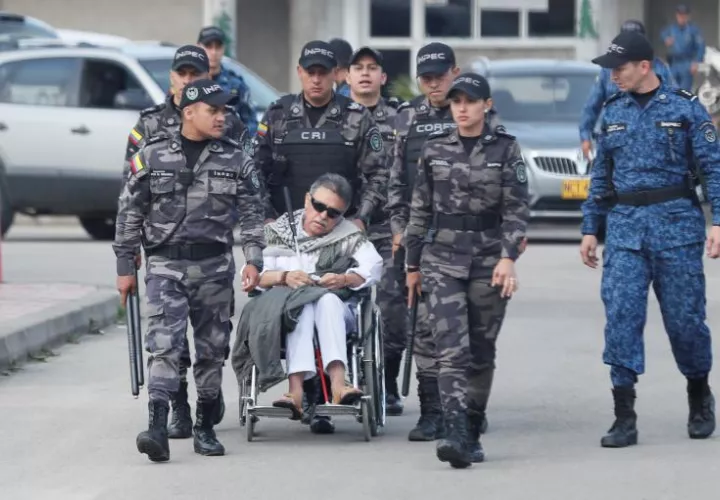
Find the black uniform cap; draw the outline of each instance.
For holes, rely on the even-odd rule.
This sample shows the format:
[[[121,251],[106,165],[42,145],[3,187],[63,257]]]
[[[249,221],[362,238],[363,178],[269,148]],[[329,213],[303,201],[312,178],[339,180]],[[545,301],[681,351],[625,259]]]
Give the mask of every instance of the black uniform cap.
[[[221,86],[212,80],[208,79],[199,79],[185,86],[179,107],[182,109],[190,105],[200,102],[206,103],[211,106],[221,107],[231,103],[237,99],[237,95],[232,95],[224,91]]]
[[[480,100],[488,100],[491,96],[490,87],[488,81],[482,76],[476,73],[468,72],[460,75],[454,80],[448,92],[447,97],[451,98],[454,93],[461,92],[467,94],[471,99]]]
[[[649,61],[653,61],[654,57],[654,52],[650,43],[646,37],[638,32],[630,31],[623,31],[613,39],[605,54],[592,60],[593,63],[605,68],[613,69],[623,65],[629,62]]]

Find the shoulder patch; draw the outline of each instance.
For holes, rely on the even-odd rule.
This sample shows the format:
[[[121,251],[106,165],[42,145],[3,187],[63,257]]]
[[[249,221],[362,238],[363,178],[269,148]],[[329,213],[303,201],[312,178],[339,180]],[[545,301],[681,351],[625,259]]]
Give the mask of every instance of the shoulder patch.
[[[525,184],[528,180],[526,167],[524,161],[521,159],[517,159],[512,165],[516,175],[517,181],[521,184]]]
[[[366,109],[364,106],[358,103],[354,102],[350,102],[347,107],[348,110],[356,111],[361,112]]]
[[[145,109],[140,112],[140,116],[146,116],[150,114],[156,113],[164,109],[165,105],[165,103],[161,103],[154,106]]]
[[[616,93],[610,96],[603,104],[603,106],[606,106],[612,102],[616,100],[623,95],[623,92],[616,92]]]
[[[691,101],[698,99],[696,95],[684,89],[676,88],[677,89],[673,89],[673,93]]]
[[[371,150],[375,152],[380,152],[383,148],[383,143],[382,136],[378,127],[374,125],[367,133],[368,144]]]
[[[137,152],[130,160],[130,169],[131,175],[140,178],[146,175],[147,169],[143,157],[142,152]]]

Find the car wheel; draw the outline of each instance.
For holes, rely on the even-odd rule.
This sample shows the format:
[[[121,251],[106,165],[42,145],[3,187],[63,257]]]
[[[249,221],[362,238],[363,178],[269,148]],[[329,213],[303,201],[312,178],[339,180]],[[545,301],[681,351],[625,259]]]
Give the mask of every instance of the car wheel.
[[[95,215],[93,216],[89,216],[79,217],[80,223],[88,234],[95,240],[109,241],[114,239],[115,235],[115,216],[109,216]]]

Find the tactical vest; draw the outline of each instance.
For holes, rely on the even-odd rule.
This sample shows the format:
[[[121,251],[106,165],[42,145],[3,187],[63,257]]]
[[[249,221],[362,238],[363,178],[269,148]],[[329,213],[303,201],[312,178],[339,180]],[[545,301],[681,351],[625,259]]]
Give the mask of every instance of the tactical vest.
[[[428,136],[433,132],[456,127],[449,108],[441,114],[443,116],[430,116],[430,109],[427,104],[423,103],[416,107],[417,112],[412,121],[406,138],[404,154],[405,160],[405,170],[407,173],[407,184],[411,190],[414,185],[417,172],[417,164],[421,154],[422,148]]]
[[[290,112],[283,137],[277,147],[278,154],[284,161],[276,163],[278,177],[283,180],[281,185],[289,188],[293,211],[304,206],[305,196],[314,181],[323,174],[332,173],[343,175],[352,185],[355,196],[347,215],[351,215],[355,212],[361,186],[356,164],[356,151],[354,142],[348,140],[342,135],[344,110],[341,104],[338,116],[326,116],[323,124],[318,128],[306,127],[302,114]],[[279,214],[287,211],[282,188],[271,190],[271,203]]]

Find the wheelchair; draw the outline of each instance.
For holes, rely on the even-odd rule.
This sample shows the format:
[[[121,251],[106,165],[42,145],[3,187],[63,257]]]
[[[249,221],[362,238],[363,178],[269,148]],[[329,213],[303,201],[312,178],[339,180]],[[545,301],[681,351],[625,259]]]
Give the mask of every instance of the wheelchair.
[[[353,386],[362,390],[364,394],[356,405],[336,405],[331,402],[330,388],[323,386],[324,404],[317,405],[310,401],[310,416],[326,416],[330,417],[347,416],[354,417],[362,426],[365,441],[370,441],[372,437],[377,437],[385,426],[386,414],[384,360],[382,323],[379,310],[374,299],[374,287],[356,292],[351,299],[353,314],[353,327],[347,330],[348,367],[347,374]],[[245,428],[248,443],[253,441],[256,425],[261,417],[290,419],[292,415],[290,409],[258,405],[259,392],[256,368],[253,364],[249,377],[244,378],[240,384],[239,409],[240,426]],[[318,363],[317,332],[315,332],[315,360],[321,383],[325,384],[325,376]],[[285,360],[285,346],[280,355]]]

